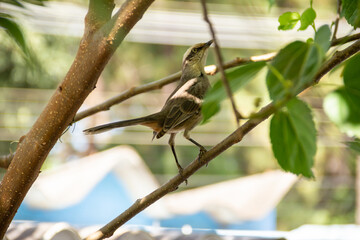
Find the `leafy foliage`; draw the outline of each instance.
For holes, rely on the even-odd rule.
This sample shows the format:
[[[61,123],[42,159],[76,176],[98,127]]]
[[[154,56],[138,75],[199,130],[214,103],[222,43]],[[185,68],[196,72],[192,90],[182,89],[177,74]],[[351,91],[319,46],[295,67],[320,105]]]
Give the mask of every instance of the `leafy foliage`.
[[[316,132],[310,108],[303,102],[295,98],[290,101],[283,110],[281,110],[274,115],[271,121],[270,130],[270,136],[274,155],[283,169],[298,174],[308,177],[314,177],[311,168],[313,165],[313,158],[316,152]],[[267,85],[271,100],[277,101],[289,97],[295,96],[307,86],[311,84],[317,71],[320,67],[330,46],[330,40],[331,32],[328,25],[323,25],[315,34],[314,41],[309,41],[305,42],[297,41],[291,43],[281,50],[269,66],[269,70],[266,79]]]
[[[316,13],[314,9],[311,7],[307,9],[301,14],[300,21],[301,25],[299,29],[297,30],[305,30],[309,27],[307,26],[313,25],[316,17]]]
[[[280,24],[278,28],[278,30],[289,30],[293,29],[300,19],[300,14],[297,12],[286,12],[279,16],[278,20]]]
[[[17,23],[11,19],[11,16],[3,14],[1,15],[0,16],[0,27],[4,28],[11,38],[16,42],[23,52],[27,55],[29,54],[27,43],[26,43],[24,35],[21,29]]]
[[[331,93],[326,96],[324,100],[324,109],[329,118],[344,132],[351,136],[360,136],[360,67],[360,54],[358,54],[353,57],[347,62],[343,72],[344,86],[337,89]]]
[[[360,0],[342,0],[342,13],[341,11],[342,16],[344,16],[348,23],[354,27],[354,28],[358,28],[360,25]]]
[[[237,68],[226,73],[231,88],[233,92],[236,92],[252,79],[253,79],[260,70],[266,65],[265,62],[254,62],[249,64],[241,66]],[[227,95],[223,86],[221,79],[219,79],[215,82],[214,86],[210,89],[205,98],[205,101],[202,108],[203,116],[203,123],[207,122],[210,118],[220,111],[220,102],[227,98]]]
[[[308,7],[300,16],[300,13],[296,12],[286,12],[279,16],[278,20],[280,24],[278,28],[278,30],[290,30],[294,28],[299,21],[300,21],[300,26],[298,30],[301,31],[305,30],[310,26],[311,26],[315,29],[315,24],[314,22],[316,17],[316,13],[314,9],[312,7]]]
[[[305,103],[295,97],[294,99],[290,100],[284,109],[276,113],[271,120],[270,127],[270,136],[273,152],[281,167],[285,170],[308,177],[314,177],[311,169],[313,165],[313,159],[316,152],[316,131],[310,108]]]
[[[0,28],[3,28],[9,35],[18,45],[26,56],[29,57],[33,57],[29,51],[29,49],[23,32],[20,26],[14,21],[12,16],[8,14],[0,13]],[[9,4],[11,4],[18,7],[25,8],[24,2],[25,3],[26,2],[27,3],[44,6],[44,2],[47,0],[21,0],[23,1],[15,0],[0,0],[0,4],[2,2]]]
[[[20,2],[22,1],[14,0],[1,0],[0,2],[2,2],[14,5],[20,7],[24,7],[24,5]]]
[[[268,89],[271,99],[276,100],[280,99],[288,95],[296,95],[305,85],[310,84],[314,76],[324,59],[326,53],[330,45],[330,30],[328,26],[324,24],[315,35],[315,41],[308,41],[307,43],[298,41],[291,43],[281,50],[269,66],[269,71],[266,80]]]

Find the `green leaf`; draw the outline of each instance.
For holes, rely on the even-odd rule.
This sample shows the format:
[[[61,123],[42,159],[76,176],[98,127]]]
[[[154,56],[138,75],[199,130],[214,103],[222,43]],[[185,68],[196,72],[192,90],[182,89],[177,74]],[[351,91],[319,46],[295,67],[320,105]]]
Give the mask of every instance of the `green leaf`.
[[[269,71],[266,77],[266,81],[268,89],[270,96],[270,98],[274,100],[278,99],[282,97],[286,94],[287,89],[283,82],[280,78],[286,80],[287,79],[291,80],[296,78],[298,74],[297,73],[299,68],[300,62],[303,62],[304,57],[307,50],[307,44],[299,41],[294,41],[296,42],[291,43],[284,48],[280,50],[276,57],[275,57],[271,63],[271,67],[272,65],[282,77],[279,77],[273,70]]]
[[[299,93],[305,85],[310,84],[313,78],[320,66],[324,58],[321,48],[316,44],[310,42],[306,43],[299,41],[291,43],[281,50],[279,52],[271,63],[271,67],[266,77],[266,81],[271,100],[277,100],[284,97],[285,95],[290,94],[295,95]],[[274,71],[273,67],[278,71]]]
[[[205,102],[202,107],[203,119],[201,124],[203,124],[207,123],[210,119],[212,117],[217,114],[220,110],[220,103],[217,101],[207,101],[209,102]]]
[[[349,148],[358,154],[360,154],[360,140],[356,138],[354,141],[349,141],[345,143]]]
[[[23,1],[15,0],[0,0],[0,4],[2,2],[14,5],[18,7],[24,8],[27,6],[24,6],[23,2],[26,2],[32,4],[41,6],[45,6],[44,3],[45,1],[49,1],[47,0],[21,0]]]
[[[297,12],[286,12],[279,16],[278,20],[280,24],[278,28],[278,30],[289,30],[294,28],[297,23],[300,19],[300,14]]]
[[[354,28],[358,28],[360,25],[360,0],[342,0],[342,10],[341,15],[344,16],[348,23],[354,27]]]
[[[340,130],[346,133],[350,136],[360,136],[360,67],[360,54],[356,54],[346,62],[343,73],[344,83],[344,87],[339,88],[326,96],[324,100],[324,108],[325,112],[331,120],[338,126]]]
[[[359,91],[358,95],[360,95],[360,54],[358,53],[350,59],[347,62],[344,68],[343,74],[344,82],[345,87],[354,91]]]
[[[330,41],[331,35],[331,31],[329,26],[328,25],[324,25],[320,27],[315,34],[314,42],[320,46],[323,52],[323,55],[325,55],[329,48],[331,44],[331,39]]]
[[[316,44],[308,44],[308,49],[306,53],[306,55],[300,69],[298,79],[294,79],[296,80],[296,85],[295,85],[293,90],[294,94],[296,94],[301,93],[299,92],[303,90],[303,87],[309,84],[313,81],[314,77],[321,65],[325,57],[325,55],[320,47]]]
[[[0,19],[0,27],[4,28],[9,35],[13,38],[22,50],[26,55],[29,55],[29,53],[27,45],[22,31],[18,24],[12,20],[6,17],[1,16]]]
[[[270,127],[270,138],[271,140],[273,153],[279,164],[285,171],[289,171],[296,174],[300,174],[306,177],[313,177],[312,169],[316,150],[316,131],[315,126],[310,108],[305,103],[298,99],[295,98],[288,102],[285,109],[274,114],[271,120]]]
[[[16,0],[0,0],[0,2],[4,2],[10,4],[20,7],[24,8],[24,6],[20,1]]]
[[[246,84],[256,76],[256,74],[267,64],[264,62],[254,62],[239,67],[233,70],[226,73],[229,84],[232,91],[234,93],[244,86]],[[218,113],[220,109],[220,105],[219,103],[228,97],[225,90],[221,79],[218,79],[213,86],[206,95],[204,103],[202,107],[203,119],[203,123],[207,122],[211,117]]]
[[[324,110],[328,117],[338,126],[340,130],[344,132],[350,136],[360,136],[360,95],[357,90],[353,91],[345,87],[341,87],[326,96],[324,100]]]
[[[265,62],[254,62],[239,67],[226,73],[227,79],[230,85],[232,91],[235,92],[238,90],[251,80],[266,64]],[[218,79],[209,91],[206,96],[205,101],[210,101],[214,100],[219,101],[226,99],[227,95],[225,90],[221,79]]]
[[[316,17],[316,13],[314,9],[310,7],[311,8],[307,8],[301,15],[300,20],[301,25],[299,29],[297,30],[306,30],[308,26],[312,25],[313,24]]]
[[[24,2],[28,2],[28,3],[41,6],[45,6],[44,3],[45,2],[49,0],[23,0]]]

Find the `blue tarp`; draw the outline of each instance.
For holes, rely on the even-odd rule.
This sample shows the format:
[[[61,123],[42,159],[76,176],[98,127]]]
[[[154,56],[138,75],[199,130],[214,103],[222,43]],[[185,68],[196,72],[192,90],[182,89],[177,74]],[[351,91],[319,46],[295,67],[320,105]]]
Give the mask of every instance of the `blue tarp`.
[[[133,202],[125,186],[119,180],[113,172],[109,172],[92,190],[82,201],[69,207],[61,209],[47,210],[32,208],[25,201],[20,207],[15,217],[16,220],[32,220],[42,222],[67,222],[72,225],[77,226],[82,226],[107,223],[129,207]],[[224,225],[215,221],[211,216],[204,212],[199,212],[195,214],[187,215],[180,215],[167,219],[152,219],[143,212],[131,219],[127,224],[142,225],[155,225],[163,227],[180,228],[186,224],[194,228],[215,229],[235,229],[258,230],[276,230],[276,211],[272,210],[265,218],[253,221],[240,222]]]

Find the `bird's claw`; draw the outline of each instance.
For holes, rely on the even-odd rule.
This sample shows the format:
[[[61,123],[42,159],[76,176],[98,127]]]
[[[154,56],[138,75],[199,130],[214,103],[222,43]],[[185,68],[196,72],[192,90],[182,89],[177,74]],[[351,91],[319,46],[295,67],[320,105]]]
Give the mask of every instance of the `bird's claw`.
[[[181,177],[184,178],[184,181],[187,186],[188,182],[186,178],[184,177],[183,173],[183,169],[179,164],[178,166],[178,170]]]
[[[200,148],[199,157],[200,158],[208,151],[203,147],[204,148]]]
[[[204,147],[201,147],[200,150],[198,157],[198,160],[200,160],[207,151]],[[206,168],[208,165],[208,163],[206,163]]]

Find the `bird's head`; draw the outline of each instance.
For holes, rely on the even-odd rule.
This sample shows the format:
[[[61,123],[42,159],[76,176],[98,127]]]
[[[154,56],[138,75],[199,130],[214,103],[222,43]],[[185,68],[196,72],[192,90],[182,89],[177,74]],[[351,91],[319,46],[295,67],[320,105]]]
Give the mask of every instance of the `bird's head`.
[[[191,71],[203,71],[207,56],[208,50],[208,49],[213,42],[213,40],[211,40],[205,43],[199,43],[194,45],[188,49],[185,53],[183,57],[183,72],[184,70]]]

